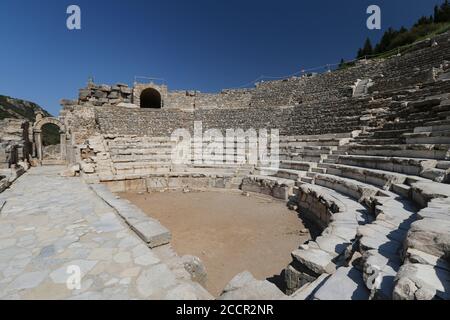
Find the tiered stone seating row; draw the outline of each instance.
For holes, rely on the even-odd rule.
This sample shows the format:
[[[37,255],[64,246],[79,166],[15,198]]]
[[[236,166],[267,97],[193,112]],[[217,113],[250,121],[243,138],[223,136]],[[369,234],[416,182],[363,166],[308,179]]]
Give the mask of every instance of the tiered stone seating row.
[[[170,138],[162,137],[142,137],[130,135],[98,135],[88,140],[88,145],[94,152],[93,161],[95,168],[88,172],[84,171],[88,179],[105,183],[115,192],[132,191],[155,191],[172,189],[195,188],[199,189],[214,188],[238,188],[244,176],[249,173],[253,166],[239,163],[227,163],[220,161],[198,164],[193,160],[188,164],[178,164],[172,160],[172,152],[174,145]]]

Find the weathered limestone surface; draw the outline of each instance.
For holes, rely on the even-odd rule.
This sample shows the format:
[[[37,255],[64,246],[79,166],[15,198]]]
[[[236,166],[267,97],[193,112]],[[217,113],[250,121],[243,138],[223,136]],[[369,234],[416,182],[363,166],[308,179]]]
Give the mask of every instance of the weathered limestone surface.
[[[272,300],[287,299],[287,296],[282,293],[274,284],[267,281],[268,280],[263,281],[255,279],[251,273],[246,271],[237,275],[228,283],[223,292],[219,298],[219,300]]]
[[[314,300],[368,300],[369,296],[369,292],[365,285],[361,272],[353,267],[342,267],[337,270],[317,291],[314,295]]]
[[[12,187],[0,195],[1,202],[5,202],[0,213],[0,299],[208,299],[212,298],[201,286],[176,273],[130,229],[114,210],[101,199],[78,178],[65,178],[58,175],[62,167],[41,167],[32,169],[14,183]],[[67,266],[77,265],[81,270],[81,289],[69,290],[66,285],[68,277]],[[39,192],[35,192],[38,185]]]
[[[394,299],[405,300],[415,300],[450,299],[450,202],[449,198],[445,198],[446,191],[443,187],[441,192],[436,188],[432,188],[426,193],[431,194],[436,198],[430,200],[427,207],[418,212],[418,220],[412,224],[405,241],[406,256],[405,263],[398,272],[395,278],[395,286],[393,292]],[[425,191],[427,185],[422,185],[420,191]]]

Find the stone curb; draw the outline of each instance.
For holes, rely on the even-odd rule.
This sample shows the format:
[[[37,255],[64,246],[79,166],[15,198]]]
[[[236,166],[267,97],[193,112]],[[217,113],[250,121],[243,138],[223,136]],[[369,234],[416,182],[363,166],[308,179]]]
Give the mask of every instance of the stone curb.
[[[145,241],[150,248],[154,248],[160,246],[170,243],[171,238],[171,234],[169,230],[163,226],[156,220],[149,217],[138,208],[127,201],[116,197],[106,186],[99,184],[92,184],[88,187],[95,192],[99,197],[116,211],[125,221],[136,234],[144,241]]]

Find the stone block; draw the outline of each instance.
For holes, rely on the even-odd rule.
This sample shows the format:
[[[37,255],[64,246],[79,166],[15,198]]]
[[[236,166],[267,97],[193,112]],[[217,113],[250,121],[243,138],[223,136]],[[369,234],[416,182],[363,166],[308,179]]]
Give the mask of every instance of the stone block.
[[[292,254],[293,258],[305,267],[313,272],[318,275],[325,273],[332,274],[336,270],[336,266],[332,261],[334,256],[320,249],[309,248],[307,249],[298,249],[293,251]]]
[[[151,248],[157,247],[169,243],[171,239],[171,234],[167,229],[157,222],[149,219],[148,221],[144,221],[131,226],[131,227],[148,245]]]

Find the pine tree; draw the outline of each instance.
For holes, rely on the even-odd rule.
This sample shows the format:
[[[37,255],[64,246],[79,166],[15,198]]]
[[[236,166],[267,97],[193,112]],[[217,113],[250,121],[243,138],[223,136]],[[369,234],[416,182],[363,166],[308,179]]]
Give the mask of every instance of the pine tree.
[[[364,56],[363,49],[361,48],[358,49],[357,57],[358,59],[363,57]]]
[[[373,54],[373,48],[371,42],[369,38],[367,38],[365,42],[363,50],[364,54],[364,56],[369,56]]]

